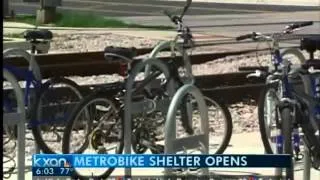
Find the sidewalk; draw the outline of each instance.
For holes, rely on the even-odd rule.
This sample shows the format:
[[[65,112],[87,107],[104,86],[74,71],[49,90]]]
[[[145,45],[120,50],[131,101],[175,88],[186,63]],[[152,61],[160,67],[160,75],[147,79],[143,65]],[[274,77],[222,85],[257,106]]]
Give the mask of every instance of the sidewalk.
[[[256,4],[267,5],[281,5],[286,6],[284,5],[301,6],[320,6],[320,0],[193,0],[193,2],[203,2],[218,3],[222,3],[245,4],[253,4],[258,5]],[[187,1],[185,0],[161,0],[164,1]]]
[[[259,132],[253,132],[251,133],[234,134],[231,139],[230,144],[225,153],[226,154],[263,154],[264,152]],[[267,176],[267,175],[271,176],[274,175],[274,168],[214,168],[210,169],[210,173],[225,175],[250,175],[259,173],[259,174]],[[132,170],[132,175],[141,175],[139,176],[148,175],[153,175],[157,176],[157,175],[161,176],[163,171],[161,168],[157,169],[143,168],[137,168]],[[295,176],[295,180],[303,180],[303,170],[301,170],[303,167],[301,163],[296,165]],[[310,180],[316,180],[320,179],[320,172],[313,169],[311,171],[311,175]],[[124,173],[123,169],[117,168],[112,174],[112,176],[120,176]],[[29,170],[25,175],[26,179],[31,179],[32,174]],[[10,180],[16,180],[16,174],[13,174]],[[28,162],[27,165],[31,165],[31,162]]]

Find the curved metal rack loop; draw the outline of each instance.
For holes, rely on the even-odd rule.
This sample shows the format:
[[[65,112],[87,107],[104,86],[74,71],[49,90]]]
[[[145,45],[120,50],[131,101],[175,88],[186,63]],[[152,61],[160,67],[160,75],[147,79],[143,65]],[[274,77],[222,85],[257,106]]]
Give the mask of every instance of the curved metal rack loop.
[[[18,140],[17,138],[18,144],[17,148],[18,150],[18,155],[17,159],[18,165],[18,172],[17,179],[22,180],[26,179],[25,178],[25,124],[26,120],[25,107],[22,89],[19,85],[17,80],[14,75],[7,70],[3,68],[3,78],[10,82],[12,84],[15,95],[17,100],[18,112],[16,113],[4,113],[3,116],[3,125],[17,125],[18,127]]]
[[[29,71],[30,69],[33,73],[36,79],[36,80],[41,81],[42,79],[42,77],[39,65],[38,64],[35,60],[33,55],[22,49],[16,48],[11,48],[3,51],[3,58],[5,58],[12,55],[16,55],[21,56],[28,61],[29,65]]]
[[[202,94],[198,88],[191,84],[187,84],[178,89],[178,90],[174,96],[170,104],[165,123],[165,154],[174,154],[177,152],[189,149],[201,148],[203,154],[209,154],[209,131],[208,112],[206,104]],[[178,139],[176,137],[176,114],[178,107],[182,102],[182,98],[190,93],[195,99],[199,107],[200,114],[201,120],[201,134]],[[209,175],[209,171],[208,168],[202,168],[203,175]],[[168,176],[172,171],[172,169],[166,167],[165,172]]]
[[[135,78],[138,74],[140,72],[144,69],[146,65],[150,65],[154,67],[156,67],[163,72],[166,78],[169,79],[170,75],[168,68],[165,63],[159,60],[154,58],[150,58],[138,63],[132,70],[130,74],[129,75],[126,85],[126,91],[124,105],[126,107],[124,111],[124,148],[125,154],[131,154],[131,147],[132,141],[131,143],[132,135],[132,121],[131,123],[133,111],[132,95],[132,91]],[[168,89],[169,97],[172,97],[174,92],[174,86],[173,81],[170,81],[168,85]],[[125,176],[131,176],[131,168],[125,168]],[[144,107],[139,106],[143,112],[144,108]]]

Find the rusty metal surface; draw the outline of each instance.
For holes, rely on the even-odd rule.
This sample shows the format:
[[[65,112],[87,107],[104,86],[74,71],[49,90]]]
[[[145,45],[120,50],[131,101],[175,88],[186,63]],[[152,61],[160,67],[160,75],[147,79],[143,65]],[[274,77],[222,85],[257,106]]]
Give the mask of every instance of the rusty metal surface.
[[[105,60],[102,51],[99,52],[73,53],[50,54],[46,54],[36,55],[35,58],[40,67],[43,78],[47,78],[55,76],[71,76],[75,75],[80,76],[86,76],[118,73],[120,68],[120,63],[110,63]],[[192,64],[200,64],[220,58],[222,58],[231,55],[238,55],[252,52],[255,50],[242,50],[244,51],[239,51],[216,53],[211,53],[192,55],[190,58]],[[21,68],[28,68],[28,63],[23,58],[17,57],[10,57],[3,60],[7,63]],[[145,54],[150,52],[153,48],[148,48],[144,49],[138,49],[137,56]],[[178,65],[182,65],[182,59],[179,55],[173,59]],[[172,60],[171,57],[161,57],[160,59],[165,61]],[[135,63],[140,61],[142,59],[134,59],[133,67]]]
[[[73,53],[51,54],[46,54],[36,55],[35,58],[40,67],[43,78],[47,78],[57,76],[87,76],[119,73],[120,69],[120,63],[109,63],[104,59],[103,52],[98,52]],[[249,81],[245,76],[252,71],[244,71],[244,72],[210,75],[196,76],[196,84],[202,91],[206,95],[210,97],[218,98],[228,104],[240,101],[244,98],[257,99],[260,91],[263,86],[264,79],[257,79]],[[241,50],[243,51],[238,51],[215,53],[197,54],[190,57],[192,64],[200,64],[220,58],[232,55],[238,55],[252,52],[256,50]],[[11,57],[3,61],[21,68],[27,68],[28,66],[27,61],[19,57]],[[90,87],[98,88],[99,87],[105,86],[105,84],[100,84],[96,85],[88,85],[82,86],[85,94],[90,93]],[[152,48],[137,49],[137,56],[146,54],[152,51]],[[173,59],[178,65],[182,65],[182,58],[178,56]],[[165,61],[172,60],[172,57],[161,57],[160,59]],[[106,92],[111,94],[121,89],[114,89]],[[134,59],[133,67],[135,63],[140,61],[142,59]],[[63,88],[60,93],[64,93]]]
[[[255,79],[255,81],[249,80],[246,77],[247,74],[252,72],[251,71],[245,72],[212,75],[196,76],[196,85],[200,88],[204,95],[214,98],[216,100],[222,101],[227,104],[230,104],[242,101],[244,99],[252,99],[257,100],[259,96],[260,91],[264,86],[264,79]],[[121,86],[117,85],[122,82],[115,82],[117,83],[103,84],[85,85],[81,86],[83,94],[86,95],[93,92],[93,90],[104,88],[104,92],[107,97],[111,98],[111,94],[112,95],[121,90]],[[59,93],[64,94],[70,92],[65,88],[58,88]],[[4,90],[7,91],[12,91],[10,90]]]

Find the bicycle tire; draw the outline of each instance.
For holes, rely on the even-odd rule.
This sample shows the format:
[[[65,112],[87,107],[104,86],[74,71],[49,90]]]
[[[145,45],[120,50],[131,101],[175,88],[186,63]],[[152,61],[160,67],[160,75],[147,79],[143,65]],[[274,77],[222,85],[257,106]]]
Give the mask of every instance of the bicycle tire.
[[[302,53],[302,52],[295,48],[289,48],[287,49],[286,49],[280,53],[281,57],[283,57],[288,54],[291,54],[295,56],[299,59],[301,65],[302,64],[306,61],[306,58],[305,57]]]
[[[225,127],[226,131],[225,131],[221,145],[215,153],[216,154],[223,154],[229,144],[229,143],[231,139],[233,128],[233,126],[231,114],[229,110],[225,104],[221,102],[215,100],[206,96],[204,96],[205,101],[209,101],[214,104],[218,106],[222,111],[224,116],[225,123]]]
[[[261,91],[258,103],[258,120],[261,139],[263,143],[265,151],[265,153],[270,154],[275,154],[275,153],[272,148],[270,143],[269,138],[267,134],[265,116],[265,106],[266,96],[268,92],[277,93],[275,92],[276,90],[272,87],[265,87],[267,88],[262,91]]]
[[[79,99],[83,98],[81,91],[81,87],[74,82],[74,81],[61,77],[54,77],[49,80],[45,83],[43,85],[38,95],[34,106],[31,112],[31,119],[30,123],[31,123],[35,121],[39,121],[38,112],[40,111],[41,105],[41,99],[50,86],[54,84],[61,84],[61,83],[66,85],[76,94]],[[57,153],[54,149],[50,148],[48,144],[45,141],[42,136],[41,128],[37,125],[31,125],[31,129],[35,140],[38,146],[44,153],[51,154],[55,154]]]
[[[228,109],[224,103],[220,102],[206,96],[203,96],[207,106],[209,103],[213,105],[218,108],[222,112],[225,125],[225,131],[220,145],[217,149],[214,154],[223,154],[229,144],[229,143],[231,139],[233,128],[232,120],[230,111]],[[189,126],[189,123],[184,121],[189,119],[184,118],[181,118],[181,123],[186,132],[188,133],[186,127]],[[209,125],[210,127],[210,117],[208,117]],[[182,114],[187,113],[186,111],[182,111]],[[185,117],[188,115],[180,115],[183,117],[183,116]],[[189,132],[190,130],[192,128],[189,128]],[[210,136],[209,138],[209,143],[210,141]]]
[[[104,100],[107,102],[112,103],[114,109],[115,107],[115,103],[114,103],[105,96],[107,95],[100,93],[94,93],[90,95],[81,100],[81,101],[73,110],[68,120],[63,136],[62,147],[62,151],[64,154],[68,154],[73,153],[80,154],[84,152],[80,149],[74,152],[70,152],[70,137],[74,124],[77,119],[77,117],[81,112],[84,109],[93,102],[99,100]],[[121,128],[121,136],[119,142],[119,146],[117,149],[116,154],[122,154],[124,148],[123,131],[123,126]],[[100,175],[96,176],[93,177],[95,178],[107,178],[112,172],[116,168],[112,167],[110,168]],[[73,178],[87,178],[92,176],[85,176],[80,174],[75,171],[72,177]],[[123,119],[122,117],[116,119],[120,120],[123,125]]]
[[[283,138],[283,153],[293,155],[292,138],[292,128],[293,130],[292,116],[291,114],[292,110],[288,107],[283,107],[285,108],[281,109],[281,127]],[[294,179],[294,175],[293,164],[292,162],[291,167],[287,168],[285,168],[286,170],[286,175],[287,179],[291,179],[292,180]]]

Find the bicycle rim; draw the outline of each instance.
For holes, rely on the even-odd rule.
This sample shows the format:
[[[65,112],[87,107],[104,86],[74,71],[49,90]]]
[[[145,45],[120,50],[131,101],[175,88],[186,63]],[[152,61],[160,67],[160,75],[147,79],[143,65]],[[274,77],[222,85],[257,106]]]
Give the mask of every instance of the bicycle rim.
[[[278,101],[278,97],[276,91],[276,89],[272,88],[267,88],[266,90],[261,93],[258,107],[259,125],[262,142],[263,142],[266,153],[271,154],[275,154],[275,137],[277,129],[276,118],[276,105]]]
[[[82,98],[80,88],[77,84],[70,80],[62,78],[54,78],[45,83],[36,103],[32,118],[30,122],[36,142],[41,150],[46,153],[62,153],[62,138],[64,129],[69,116],[72,110],[76,105]]]
[[[220,103],[208,97],[204,96],[205,102],[208,108],[209,133],[209,148],[210,154],[222,154],[227,147],[230,141],[232,133],[232,129],[233,129],[231,116],[229,111],[227,107],[222,103]],[[192,101],[192,123],[193,130],[196,134],[201,131],[199,126],[201,117],[199,112],[198,107],[195,101]],[[182,129],[178,129],[179,126],[176,127],[178,131],[185,131]],[[180,137],[186,135],[185,134],[178,134]],[[181,119],[178,113],[178,119]],[[179,125],[180,120],[177,124]]]
[[[285,49],[282,53],[281,51],[281,56],[283,59],[287,59],[289,61],[293,64],[301,64],[305,62],[306,60],[303,54],[298,49],[294,48],[287,48],[289,49]]]
[[[123,150],[123,135],[122,118],[117,117],[118,111],[113,102],[103,96],[95,95],[83,100],[74,110],[71,115],[63,137],[63,153],[92,154],[98,153],[117,154],[121,154]],[[85,168],[80,170],[75,169],[75,177],[91,177],[93,172],[95,178],[106,178],[113,172],[114,168],[105,168],[93,169],[95,170]],[[98,136],[103,133],[104,136]],[[111,144],[107,143],[111,141]]]

